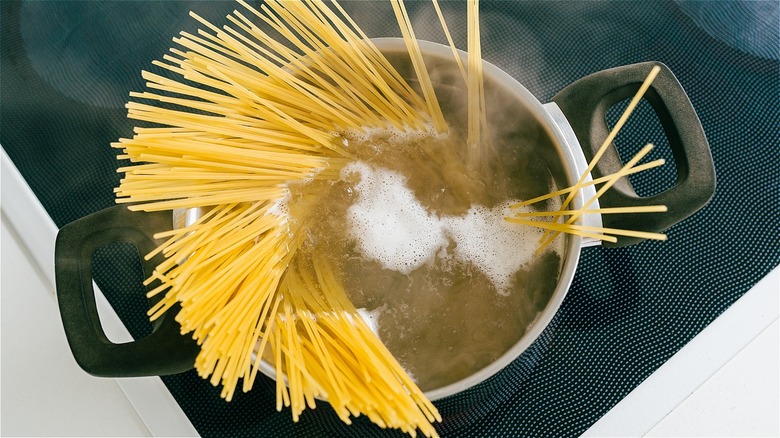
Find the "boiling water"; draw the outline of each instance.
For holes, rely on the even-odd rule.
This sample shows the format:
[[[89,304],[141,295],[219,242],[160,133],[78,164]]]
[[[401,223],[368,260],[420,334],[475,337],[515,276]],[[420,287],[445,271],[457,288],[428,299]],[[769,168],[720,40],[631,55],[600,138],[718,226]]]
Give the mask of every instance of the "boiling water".
[[[324,254],[339,271],[351,300],[370,321],[380,338],[423,390],[439,388],[468,376],[496,360],[521,338],[551,297],[561,268],[562,238],[540,255],[534,255],[543,231],[503,221],[510,203],[551,191],[556,187],[544,160],[535,154],[531,140],[500,139],[474,155],[457,131],[441,136],[424,133],[411,134],[392,130],[377,130],[345,134],[344,140],[355,159],[341,169],[339,180],[316,180],[292,188],[288,206],[291,216],[302,220],[310,237],[305,249]],[[542,206],[548,209],[557,208],[553,201]]]

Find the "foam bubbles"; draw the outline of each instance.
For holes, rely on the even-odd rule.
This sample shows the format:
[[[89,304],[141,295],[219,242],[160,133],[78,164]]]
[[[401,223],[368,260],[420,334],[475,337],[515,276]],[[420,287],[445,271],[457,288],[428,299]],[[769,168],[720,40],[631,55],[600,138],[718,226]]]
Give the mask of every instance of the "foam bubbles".
[[[268,210],[268,214],[272,214],[285,219],[289,219],[290,215],[289,207],[288,205],[290,201],[291,195],[289,187],[284,186],[284,196],[281,197],[275,200]]]
[[[360,181],[355,187],[358,193],[357,201],[347,210],[347,225],[363,256],[379,262],[385,268],[408,274],[439,256],[448,257],[446,249],[450,242],[456,243],[452,257],[471,263],[488,277],[501,294],[506,294],[510,291],[513,274],[532,259],[541,231],[531,227],[520,227],[507,222],[503,218],[509,214],[508,208],[509,202],[491,209],[481,206],[474,206],[463,216],[445,216],[440,218],[430,214],[405,184],[407,178],[396,172],[382,168],[376,168],[359,161],[346,166],[342,172],[342,177],[355,173],[360,174]]]
[[[364,127],[360,129],[350,129],[344,133],[345,136],[342,142],[346,147],[353,141],[359,144],[371,144],[377,141],[377,139],[384,138],[389,142],[395,144],[402,144],[417,140],[445,135],[437,131],[432,123],[427,123],[423,129],[415,129],[411,128],[401,129],[393,126],[385,127]]]
[[[508,294],[512,284],[512,277],[514,273],[533,258],[536,245],[541,234],[538,230],[530,227],[521,227],[508,222],[503,218],[510,214],[507,204],[490,209],[482,206],[473,206],[463,217],[446,217],[441,220],[449,236],[456,244],[454,254],[459,260],[469,261],[487,276],[502,295]]]
[[[370,259],[379,261],[384,267],[407,274],[431,260],[439,249],[447,243],[440,221],[428,212],[405,185],[405,177],[396,172],[380,168],[375,169],[363,162],[355,162],[342,169],[342,177],[355,172],[359,173],[361,178],[356,187],[359,199],[347,210],[347,220],[352,236],[358,243],[358,247],[364,256]]]

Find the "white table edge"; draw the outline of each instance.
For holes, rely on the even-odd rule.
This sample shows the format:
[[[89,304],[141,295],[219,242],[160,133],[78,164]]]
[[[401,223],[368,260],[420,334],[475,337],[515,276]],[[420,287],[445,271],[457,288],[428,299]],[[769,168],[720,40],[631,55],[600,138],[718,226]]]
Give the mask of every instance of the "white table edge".
[[[757,337],[778,319],[780,303],[778,293],[780,282],[780,265],[769,273],[725,311],[588,429],[583,436],[594,437],[616,436],[623,437],[644,436]]]
[[[58,229],[4,150],[0,146],[0,175],[2,175],[2,191],[0,195],[3,213],[15,230],[38,230],[34,233],[18,233],[30,254],[51,286],[55,285],[54,266],[54,248]],[[159,377],[143,377],[114,379],[137,412],[152,436],[199,436],[196,430]],[[133,339],[101,291],[93,284],[97,304],[101,322],[107,336],[115,342],[125,342]]]

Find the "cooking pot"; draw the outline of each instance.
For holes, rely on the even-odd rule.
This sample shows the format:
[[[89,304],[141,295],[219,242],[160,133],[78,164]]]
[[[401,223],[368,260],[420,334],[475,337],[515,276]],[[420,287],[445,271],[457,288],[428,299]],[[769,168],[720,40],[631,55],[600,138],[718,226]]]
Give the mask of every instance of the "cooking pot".
[[[662,69],[644,96],[660,120],[673,154],[678,179],[672,188],[653,196],[641,197],[635,193],[627,179],[623,178],[597,200],[601,207],[636,206],[664,204],[669,208],[665,213],[597,215],[582,215],[581,224],[653,232],[662,231],[693,214],[708,202],[715,190],[715,171],[709,147],[699,120],[686,94],[670,70],[661,63],[648,62],[604,70],[576,81],[559,92],[550,103],[542,104],[524,87],[502,70],[484,61],[485,92],[504,96],[515,123],[529,124],[541,134],[537,137],[539,152],[549,160],[550,169],[561,188],[575,184],[610,131],[605,113],[615,104],[634,95],[654,65]],[[175,226],[171,212],[131,212],[124,206],[114,206],[65,225],[58,233],[55,252],[56,287],[60,310],[69,345],[78,364],[90,374],[106,377],[120,377],[176,374],[191,369],[199,349],[189,335],[180,335],[180,327],[174,319],[178,306],[156,321],[149,336],[129,343],[115,344],[109,341],[100,325],[92,284],[92,255],[99,247],[126,241],[136,246],[140,254],[148,254],[161,243],[152,236]],[[451,395],[475,385],[504,368],[530,346],[550,322],[562,303],[575,273],[581,249],[600,242],[566,235],[564,257],[556,287],[545,307],[524,336],[495,361],[469,376],[448,385],[426,391],[426,395],[433,400]],[[434,81],[441,85],[447,75],[459,75],[448,46],[421,41],[420,47]],[[388,38],[372,40],[410,82],[414,80],[403,39]],[[587,178],[596,178],[617,172],[623,165],[613,144]],[[573,208],[578,208],[596,192],[592,185],[581,189],[573,201]],[[141,260],[145,278],[163,260],[159,255],[148,261]],[[605,243],[604,246],[622,246],[641,242],[636,238],[622,238],[616,243]],[[173,216],[195,219],[198,211],[175,211]],[[261,370],[274,378],[274,368],[265,362]],[[464,62],[467,55],[461,52]]]

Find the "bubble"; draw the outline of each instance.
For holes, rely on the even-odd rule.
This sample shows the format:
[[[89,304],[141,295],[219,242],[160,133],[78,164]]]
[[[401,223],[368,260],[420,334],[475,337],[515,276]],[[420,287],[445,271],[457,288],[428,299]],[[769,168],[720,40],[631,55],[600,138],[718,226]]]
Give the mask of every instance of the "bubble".
[[[363,162],[358,161],[350,164],[342,170],[342,177],[351,173],[358,173],[361,178],[355,187],[358,194],[357,201],[347,210],[347,220],[352,237],[357,241],[360,252],[369,259],[379,261],[384,268],[408,274],[432,259],[441,247],[446,245],[447,241],[439,220],[427,212],[414,195],[405,185],[405,177],[396,172],[381,168],[374,168]]]
[[[509,207],[516,199],[490,209],[479,205],[472,206],[463,216],[437,216],[430,213],[406,185],[406,178],[400,173],[379,167],[374,167],[362,161],[356,161],[346,166],[342,171],[342,179],[357,173],[361,180],[354,186],[358,198],[347,211],[347,221],[352,238],[357,242],[359,250],[366,259],[378,261],[384,268],[408,274],[433,260],[440,254],[442,259],[450,257],[469,263],[487,276],[501,295],[507,295],[511,289],[513,274],[533,259],[542,231],[537,228],[508,223],[504,218],[512,214]],[[447,248],[452,242],[454,246],[451,256]]]
[[[269,209],[267,213],[276,215],[289,220],[290,214],[289,207],[288,205],[290,201],[291,197],[291,193],[289,187],[284,187],[285,192],[284,196],[277,199]]]
[[[444,217],[442,221],[448,235],[456,244],[454,251],[456,258],[470,262],[489,278],[502,296],[508,294],[511,287],[512,277],[515,272],[533,259],[536,246],[542,234],[540,230],[530,227],[518,226],[503,219],[510,214],[507,207],[512,203],[508,202],[492,209],[481,206],[474,206],[462,217]]]

